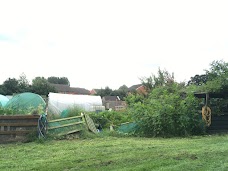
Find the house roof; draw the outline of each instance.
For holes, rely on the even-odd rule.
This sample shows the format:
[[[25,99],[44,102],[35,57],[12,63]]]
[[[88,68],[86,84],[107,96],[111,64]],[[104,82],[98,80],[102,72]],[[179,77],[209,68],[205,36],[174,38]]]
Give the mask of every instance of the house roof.
[[[140,87],[141,86],[143,85],[141,84],[136,84],[138,85],[134,85],[128,88],[128,91],[133,91]]]
[[[93,90],[97,93],[102,90],[100,89],[92,89],[91,92]]]
[[[71,93],[81,94],[88,95],[90,94],[90,91],[84,88],[70,87],[69,85],[57,84],[51,84],[58,92]]]
[[[119,101],[120,100],[118,96],[105,96],[101,99],[104,99],[106,101]]]

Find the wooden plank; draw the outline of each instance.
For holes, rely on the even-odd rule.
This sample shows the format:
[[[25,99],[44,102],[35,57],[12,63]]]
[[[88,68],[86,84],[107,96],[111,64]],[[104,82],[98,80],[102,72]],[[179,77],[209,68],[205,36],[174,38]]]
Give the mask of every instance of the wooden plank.
[[[23,127],[32,126],[37,126],[38,124],[38,122],[32,122],[18,123],[13,123],[7,122],[9,123],[0,123],[0,126],[23,126],[21,127],[25,126]]]
[[[82,121],[78,122],[62,125],[60,126],[51,127],[47,129],[49,130],[53,130],[54,129],[66,127],[80,124],[85,123]]]
[[[76,117],[71,117],[59,119],[49,121],[49,123],[62,121],[74,119],[78,118],[82,118],[82,116],[74,116]]]
[[[19,131],[0,131],[0,135],[18,135],[27,134],[35,131],[37,130],[19,130],[21,131],[17,130]]]
[[[2,120],[6,119],[9,120],[7,119],[11,120],[18,119],[16,120],[21,119],[37,119],[41,116],[39,115],[1,115],[0,118]]]
[[[90,115],[85,114],[85,116],[84,114],[87,125],[89,129],[90,130],[94,133],[97,133],[97,130],[93,121],[89,116]]]

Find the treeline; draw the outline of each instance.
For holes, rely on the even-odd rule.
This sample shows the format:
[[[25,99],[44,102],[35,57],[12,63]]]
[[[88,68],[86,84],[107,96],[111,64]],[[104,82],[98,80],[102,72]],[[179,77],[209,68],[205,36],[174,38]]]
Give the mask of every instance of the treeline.
[[[47,96],[49,92],[57,92],[55,88],[50,84],[61,84],[70,86],[70,82],[67,77],[58,77],[52,76],[47,78],[47,79],[43,77],[36,77],[33,79],[31,85],[27,79],[25,74],[24,73],[19,76],[19,79],[13,78],[8,78],[8,79],[4,81],[2,85],[0,85],[0,94],[5,95],[12,95],[18,93],[28,92],[32,92],[41,95],[45,95]],[[128,88],[125,84],[118,89],[117,90],[113,90],[107,86],[107,87],[99,89],[97,89],[97,94],[95,95],[100,95],[101,97],[106,96],[118,96],[123,100],[125,96],[126,97],[128,90]]]
[[[32,80],[32,84],[29,84],[29,82],[27,79],[25,74],[24,73],[19,76],[19,79],[13,78],[8,78],[8,79],[4,81],[2,85],[0,85],[0,94],[7,95],[12,95],[18,93],[28,92],[32,92],[41,95],[45,95],[47,96],[49,92],[56,92],[55,88],[49,83],[60,84],[70,85],[68,78],[64,77],[54,77],[54,76],[46,78],[42,77],[36,77]]]

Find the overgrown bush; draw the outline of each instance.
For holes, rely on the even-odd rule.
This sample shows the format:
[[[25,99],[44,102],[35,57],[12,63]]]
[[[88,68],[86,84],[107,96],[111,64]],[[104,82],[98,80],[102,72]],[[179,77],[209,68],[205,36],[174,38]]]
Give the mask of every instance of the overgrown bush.
[[[199,115],[197,111],[198,103],[197,99],[191,94],[186,94],[182,92],[179,84],[174,83],[169,85],[158,87],[152,90],[147,99],[143,102],[138,102],[131,106],[131,111],[133,114],[135,120],[139,127],[138,133],[142,135],[149,136],[160,136],[164,137],[175,136],[183,136],[202,133],[203,129],[203,125]]]

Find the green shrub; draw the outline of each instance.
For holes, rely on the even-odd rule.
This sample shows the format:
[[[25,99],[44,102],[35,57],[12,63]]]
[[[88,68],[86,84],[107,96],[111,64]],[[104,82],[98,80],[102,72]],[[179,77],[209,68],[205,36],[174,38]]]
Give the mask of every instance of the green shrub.
[[[180,91],[181,87],[177,84],[171,84],[173,85],[162,86],[154,89],[144,103],[140,102],[134,104],[131,110],[134,116],[134,118],[139,127],[138,133],[142,135],[149,136],[160,136],[164,137],[175,136],[183,136],[202,133],[203,131],[203,125],[199,115],[197,111],[198,103],[197,99],[191,94],[185,94]]]

